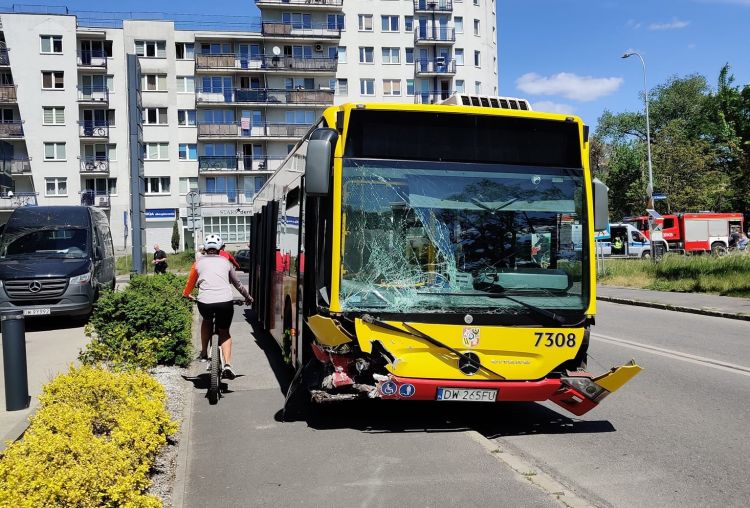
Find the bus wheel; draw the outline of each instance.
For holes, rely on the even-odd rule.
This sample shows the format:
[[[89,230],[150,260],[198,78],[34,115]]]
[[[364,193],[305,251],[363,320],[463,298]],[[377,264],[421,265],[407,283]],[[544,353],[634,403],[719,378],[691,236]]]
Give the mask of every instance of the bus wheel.
[[[289,422],[304,420],[309,413],[312,405],[311,396],[309,387],[312,386],[313,380],[316,376],[317,361],[313,359],[308,361],[305,365],[298,367],[294,376],[287,390],[284,406],[282,413],[282,421]]]
[[[717,256],[721,256],[727,253],[727,249],[725,245],[720,242],[716,242],[711,245],[711,251],[713,255]]]

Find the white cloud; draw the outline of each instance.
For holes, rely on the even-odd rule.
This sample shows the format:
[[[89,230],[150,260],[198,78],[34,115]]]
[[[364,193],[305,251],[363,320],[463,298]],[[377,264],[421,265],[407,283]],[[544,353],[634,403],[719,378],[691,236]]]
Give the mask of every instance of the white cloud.
[[[666,30],[681,29],[687,27],[690,23],[690,21],[680,20],[674,17],[673,20],[669,22],[659,23],[652,23],[648,26],[649,30]]]
[[[557,103],[550,101],[540,101],[532,103],[532,107],[535,112],[536,111],[556,113],[565,114],[573,114],[574,110],[573,106],[567,104]]]
[[[633,19],[631,19],[627,21],[626,26],[628,27],[636,30],[641,28],[642,24],[642,23]]]
[[[557,95],[572,100],[583,102],[593,101],[616,91],[623,84],[623,79],[618,77],[598,78],[587,76],[579,76],[573,73],[567,73],[563,72],[549,76],[541,76],[535,73],[528,73],[523,75],[516,80],[516,87],[523,92],[533,95]]]

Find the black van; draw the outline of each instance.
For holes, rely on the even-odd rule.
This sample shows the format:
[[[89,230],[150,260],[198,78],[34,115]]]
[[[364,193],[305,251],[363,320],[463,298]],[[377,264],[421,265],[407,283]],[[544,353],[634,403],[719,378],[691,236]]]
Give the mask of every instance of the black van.
[[[107,216],[98,208],[81,206],[36,206],[19,208],[13,211],[3,231],[0,241],[0,309],[22,309],[27,316],[48,315],[67,315],[74,316],[87,315],[91,312],[93,304],[102,289],[115,287],[115,261],[113,244]]]

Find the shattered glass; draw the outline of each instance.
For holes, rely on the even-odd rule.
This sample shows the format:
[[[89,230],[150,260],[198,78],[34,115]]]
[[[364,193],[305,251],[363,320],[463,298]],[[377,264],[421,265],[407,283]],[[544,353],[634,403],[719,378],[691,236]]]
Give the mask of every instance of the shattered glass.
[[[544,308],[583,310],[586,300],[582,283],[585,272],[583,241],[583,173],[581,169],[551,168],[445,162],[422,162],[364,159],[345,159],[343,175],[343,217],[341,302],[344,310],[362,310],[386,312],[433,312],[481,310],[485,312],[523,312],[526,308],[516,300]]]

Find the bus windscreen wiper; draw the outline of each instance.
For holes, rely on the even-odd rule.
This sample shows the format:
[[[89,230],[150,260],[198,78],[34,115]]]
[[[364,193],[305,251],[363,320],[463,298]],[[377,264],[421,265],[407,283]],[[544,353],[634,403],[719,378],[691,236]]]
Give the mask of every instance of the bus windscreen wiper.
[[[509,300],[533,311],[538,314],[553,320],[558,323],[565,323],[565,318],[547,309],[542,308],[515,298],[501,291],[502,292],[483,292],[482,295],[489,298],[500,298]]]

